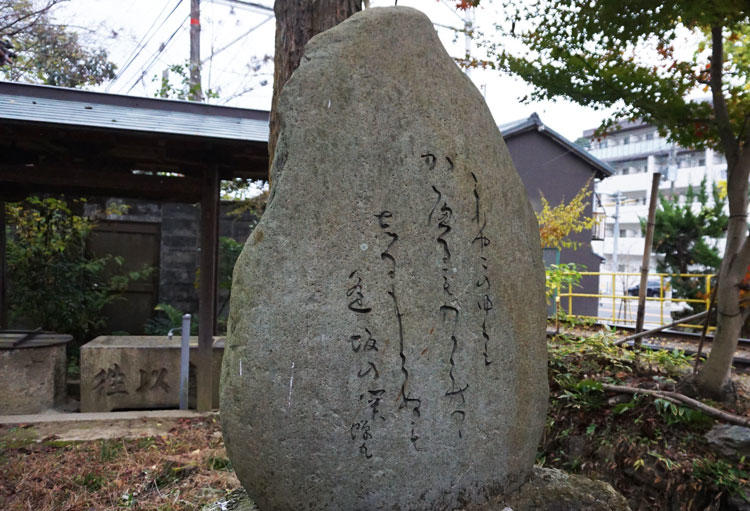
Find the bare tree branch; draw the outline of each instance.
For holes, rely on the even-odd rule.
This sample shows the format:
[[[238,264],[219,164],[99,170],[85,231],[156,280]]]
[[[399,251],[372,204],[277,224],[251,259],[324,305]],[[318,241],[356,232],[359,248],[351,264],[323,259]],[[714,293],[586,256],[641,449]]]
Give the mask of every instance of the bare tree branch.
[[[659,398],[664,399],[677,404],[683,404],[700,411],[712,417],[725,422],[746,427],[750,427],[750,418],[740,416],[729,413],[710,406],[682,394],[675,392],[659,390],[646,389],[602,383],[602,388],[607,391],[631,394],[635,395],[640,394],[650,395]]]
[[[33,10],[20,14],[23,11],[19,11],[19,16],[15,20],[10,12],[6,13],[4,11],[0,19],[7,24],[0,26],[0,36],[5,37],[11,37],[27,29],[38,21],[39,16],[46,14],[53,6],[67,0],[49,0],[45,6],[37,10]],[[27,19],[32,19],[29,23],[11,32],[6,32],[7,29]],[[12,1],[9,7],[12,9]]]

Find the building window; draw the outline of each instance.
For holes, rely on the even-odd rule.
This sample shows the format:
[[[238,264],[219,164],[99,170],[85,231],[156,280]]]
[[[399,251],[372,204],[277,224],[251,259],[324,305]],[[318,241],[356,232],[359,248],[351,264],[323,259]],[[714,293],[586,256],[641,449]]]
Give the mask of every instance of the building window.
[[[646,140],[653,140],[654,138],[654,134],[655,133],[651,132],[645,135]]]
[[[627,234],[627,230],[625,229],[620,229],[619,232],[619,237],[628,237]]]

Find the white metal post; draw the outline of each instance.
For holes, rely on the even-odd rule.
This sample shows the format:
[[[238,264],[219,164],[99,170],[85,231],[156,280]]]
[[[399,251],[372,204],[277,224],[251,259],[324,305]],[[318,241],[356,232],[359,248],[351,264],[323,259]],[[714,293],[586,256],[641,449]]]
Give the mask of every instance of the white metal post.
[[[180,379],[179,402],[179,407],[182,411],[188,409],[189,368],[189,361],[191,314],[184,314],[182,318],[180,364]]]

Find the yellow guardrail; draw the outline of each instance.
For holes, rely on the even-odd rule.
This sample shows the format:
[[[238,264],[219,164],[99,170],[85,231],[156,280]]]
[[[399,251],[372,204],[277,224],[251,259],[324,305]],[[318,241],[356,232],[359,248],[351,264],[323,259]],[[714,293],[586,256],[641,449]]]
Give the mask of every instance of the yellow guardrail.
[[[640,285],[640,273],[620,272],[582,272],[576,272],[583,277],[597,276],[599,280],[598,284],[599,294],[574,292],[574,284],[570,283],[564,286],[558,285],[554,302],[556,310],[562,310],[569,317],[615,325],[635,325],[638,296],[628,295],[627,290]],[[647,282],[659,281],[658,296],[646,296],[645,324],[661,326],[673,322],[671,311],[683,308],[686,304],[699,303],[708,309],[710,299],[712,279],[716,274],[687,273],[683,274],[649,273]],[[699,279],[704,281],[705,297],[691,299],[672,296],[671,289],[671,280],[674,276],[689,279]],[[597,300],[597,315],[576,314],[575,303],[582,303],[574,298]],[[679,326],[689,328],[703,328],[698,324],[680,324]],[[658,304],[658,312],[655,307],[648,304]],[[618,279],[620,285],[618,294]],[[716,327],[709,327],[710,331]]]

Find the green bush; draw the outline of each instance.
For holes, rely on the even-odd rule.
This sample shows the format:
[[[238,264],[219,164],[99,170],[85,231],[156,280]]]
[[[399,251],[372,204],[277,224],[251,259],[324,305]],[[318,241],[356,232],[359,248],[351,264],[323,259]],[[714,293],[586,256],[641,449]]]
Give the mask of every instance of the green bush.
[[[144,330],[147,335],[167,335],[170,330],[176,329],[182,327],[182,319],[183,313],[173,306],[163,303],[159,303],[153,310],[157,313],[145,323]],[[194,314],[191,318],[190,331],[190,335],[198,335],[198,315]],[[181,337],[181,332],[178,332],[178,337]]]
[[[6,204],[9,234],[7,243],[8,293],[10,323],[16,327],[25,328],[40,327],[44,330],[70,334],[79,342],[87,340],[105,325],[106,319],[101,312],[104,306],[120,297],[131,281],[150,275],[152,269],[148,268],[132,272],[121,272],[122,258],[113,256],[94,257],[87,251],[87,240],[95,224],[91,219],[73,213],[70,204],[64,200],[51,197],[43,198],[32,196],[21,202]],[[81,206],[85,201],[81,199],[72,202],[72,206]]]
[[[559,289],[563,293],[567,292],[569,287],[575,288],[581,287],[581,283],[582,276],[580,272],[586,270],[586,266],[576,264],[572,263],[551,264],[546,270],[546,296],[548,304],[552,304],[555,296]]]

